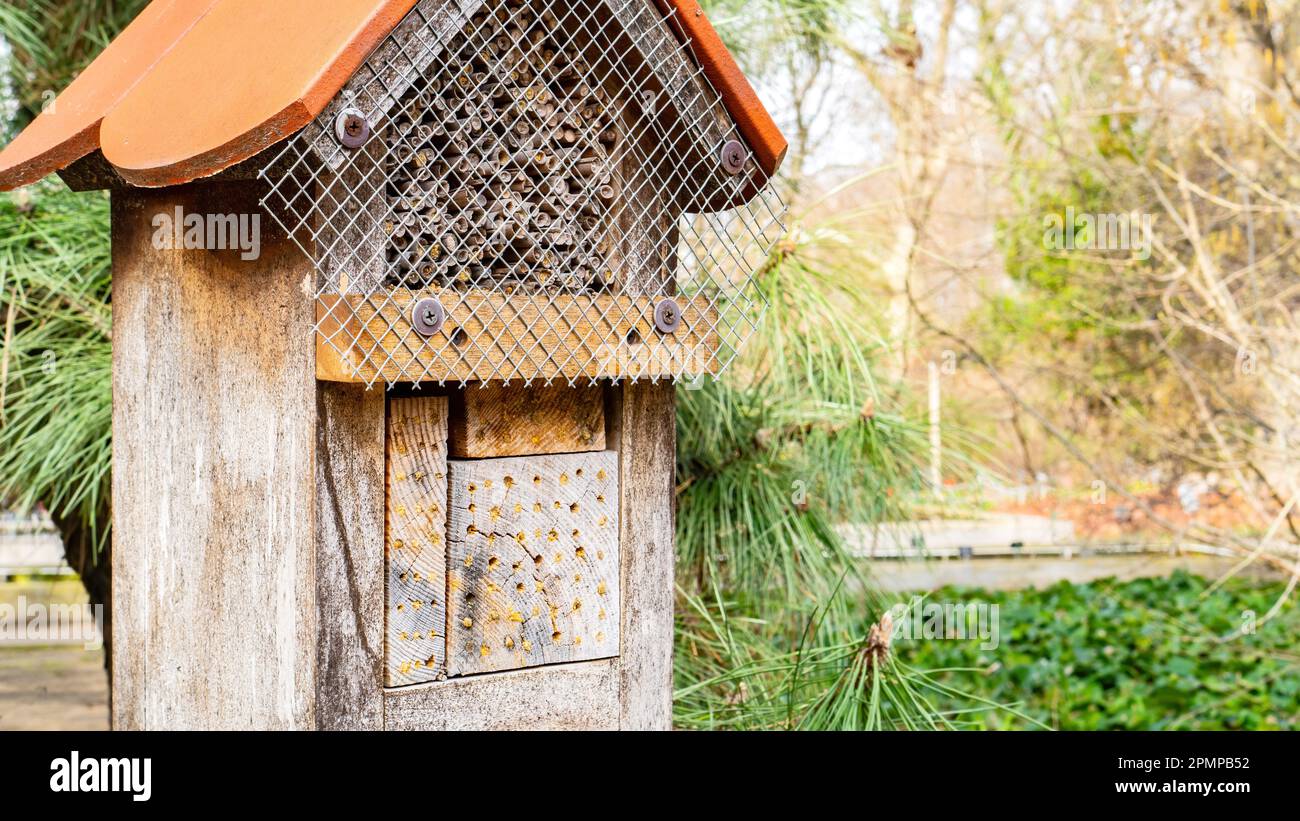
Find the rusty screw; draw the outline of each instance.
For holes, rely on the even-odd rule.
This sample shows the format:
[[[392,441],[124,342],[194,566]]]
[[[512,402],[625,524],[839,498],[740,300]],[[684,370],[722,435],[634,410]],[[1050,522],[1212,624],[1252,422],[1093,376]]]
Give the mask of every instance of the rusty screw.
[[[682,321],[682,313],[676,301],[670,298],[665,298],[656,305],[654,317],[656,327],[662,334],[673,334],[680,328]]]
[[[336,137],[343,146],[350,149],[356,149],[362,146],[368,139],[371,133],[370,125],[363,112],[354,108],[347,108],[339,113],[335,122],[335,131]]]
[[[411,325],[420,336],[428,338],[440,332],[446,320],[446,312],[442,305],[435,299],[428,298],[417,301],[412,311]]]
[[[729,140],[722,147],[720,158],[723,169],[732,176],[736,176],[744,172],[748,159],[748,152],[742,143],[737,140]]]

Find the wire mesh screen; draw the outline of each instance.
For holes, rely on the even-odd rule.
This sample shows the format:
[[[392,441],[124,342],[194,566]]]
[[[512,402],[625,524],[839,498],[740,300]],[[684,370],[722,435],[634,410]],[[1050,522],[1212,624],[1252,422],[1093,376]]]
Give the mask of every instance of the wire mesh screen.
[[[318,119],[288,142],[275,162],[265,205],[312,259],[318,272],[318,375],[361,382],[594,381],[604,378],[688,378],[725,371],[767,307],[750,278],[781,233],[785,205],[763,178],[714,90],[665,16],[645,0],[492,0],[483,3],[425,0],[417,4]]]

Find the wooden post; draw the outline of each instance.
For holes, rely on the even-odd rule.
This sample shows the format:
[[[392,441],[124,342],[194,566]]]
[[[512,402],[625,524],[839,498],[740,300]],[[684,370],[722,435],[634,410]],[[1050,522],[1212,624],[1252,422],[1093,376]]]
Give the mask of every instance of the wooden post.
[[[621,512],[620,551],[624,594],[622,618],[620,661],[620,728],[627,730],[666,730],[671,728],[675,530],[675,386],[667,381],[655,384],[644,382],[624,385],[613,393],[610,417],[611,438],[620,452]]]
[[[119,189],[112,194],[112,233],[114,274],[113,417],[114,456],[113,487],[113,726],[122,729],[308,728],[315,725],[317,622],[313,509],[317,424],[310,266],[298,250],[263,219],[260,257],[244,261],[240,251],[160,250],[154,246],[157,214],[258,214],[259,187],[251,183],[216,183],[155,190]]]
[[[361,386],[320,382],[316,385],[317,431],[316,445],[315,534],[318,623],[316,685],[316,727],[325,730],[379,730],[384,728],[383,700],[384,624],[385,597],[383,548],[385,537],[385,398],[381,390],[366,390]]]

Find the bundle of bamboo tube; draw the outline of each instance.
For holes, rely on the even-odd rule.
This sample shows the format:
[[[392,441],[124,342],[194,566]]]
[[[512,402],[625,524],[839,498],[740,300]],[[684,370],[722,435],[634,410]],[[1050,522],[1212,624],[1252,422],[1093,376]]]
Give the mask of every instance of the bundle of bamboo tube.
[[[437,287],[488,288],[506,292],[568,291],[592,293],[611,289],[613,282],[609,229],[616,214],[622,180],[614,158],[623,137],[616,103],[599,82],[600,67],[586,57],[591,44],[565,28],[555,14],[536,0],[502,0],[477,13],[464,31],[453,37],[426,83],[418,83],[401,98],[388,134],[388,214],[381,226],[388,239],[389,286],[415,289]]]

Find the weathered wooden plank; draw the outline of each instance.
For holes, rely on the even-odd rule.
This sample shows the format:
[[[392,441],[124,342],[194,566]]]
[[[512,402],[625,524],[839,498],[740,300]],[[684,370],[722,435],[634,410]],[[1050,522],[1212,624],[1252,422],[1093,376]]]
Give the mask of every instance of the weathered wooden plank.
[[[316,728],[330,730],[377,730],[383,727],[384,568],[385,508],[385,399],[382,390],[365,390],[361,385],[317,384],[316,493],[316,563],[319,636],[317,646]]]
[[[356,107],[371,113],[372,119],[393,118],[392,109],[398,98],[414,84],[420,84],[429,73],[430,63],[444,55],[446,42],[469,21],[470,15],[482,5],[481,0],[420,0],[416,6],[362,64],[318,117],[305,127],[301,135],[319,157],[332,168],[338,168],[347,160],[349,153],[332,134],[332,126],[338,113],[346,107]]]
[[[446,676],[446,634],[447,614],[446,535],[448,482],[446,448],[448,402],[445,396],[391,399],[388,419],[386,586],[386,646],[385,685],[399,686],[436,680]]]
[[[647,155],[635,152],[643,169],[632,179],[636,188],[644,178],[660,196],[678,201],[666,214],[672,221],[685,210],[692,213],[708,213],[738,207],[753,197],[753,187],[742,197],[743,187],[721,169],[717,154],[719,148],[736,134],[731,114],[694,62],[681,53],[674,36],[675,23],[668,27],[647,5],[620,16],[625,32],[605,31],[613,46],[609,53],[620,55],[621,66],[616,77],[635,77],[634,86],[643,93],[655,93],[658,104],[653,115],[637,106],[628,106],[623,115],[647,138],[661,140]],[[676,185],[664,185],[662,180],[679,180],[684,174],[691,178]],[[658,126],[646,128],[641,122],[653,116]],[[671,135],[671,146],[661,144],[663,135]]]
[[[671,728],[675,530],[675,388],[670,382],[640,382],[611,389],[610,442],[619,452],[619,476],[621,496],[620,569],[624,589],[620,655],[621,728],[625,730],[665,730]]]
[[[387,295],[327,295],[320,298],[317,310],[323,333],[317,335],[317,377],[322,380],[359,382],[446,381],[489,381],[515,377],[518,372],[542,379],[590,379],[714,372],[718,363],[717,311],[707,297],[680,298],[684,325],[673,335],[661,335],[655,330],[653,297],[572,295],[559,300],[484,291],[459,292],[452,290],[424,292],[395,290]],[[411,303],[427,296],[437,297],[449,314],[440,333],[426,340],[410,329]]]
[[[240,250],[156,250],[152,241],[156,214],[259,214],[260,186],[251,182],[115,191],[112,204],[114,284],[113,409],[114,464],[113,489],[113,725],[121,729],[190,729],[311,728],[315,721],[317,612],[313,512],[317,412],[313,379],[311,269],[301,254],[262,214],[260,257],[243,261]]]
[[[449,675],[456,676],[613,656],[617,654],[620,602],[617,456],[611,452],[450,462],[448,469],[450,489],[448,536]]]
[[[564,665],[491,674],[384,691],[385,727],[390,730],[616,730],[619,722],[619,678],[616,659],[606,659]]]
[[[452,396],[448,454],[453,458],[482,458],[597,451],[605,450],[604,391],[602,385],[535,385],[527,387],[515,384],[488,383],[470,386]]]

